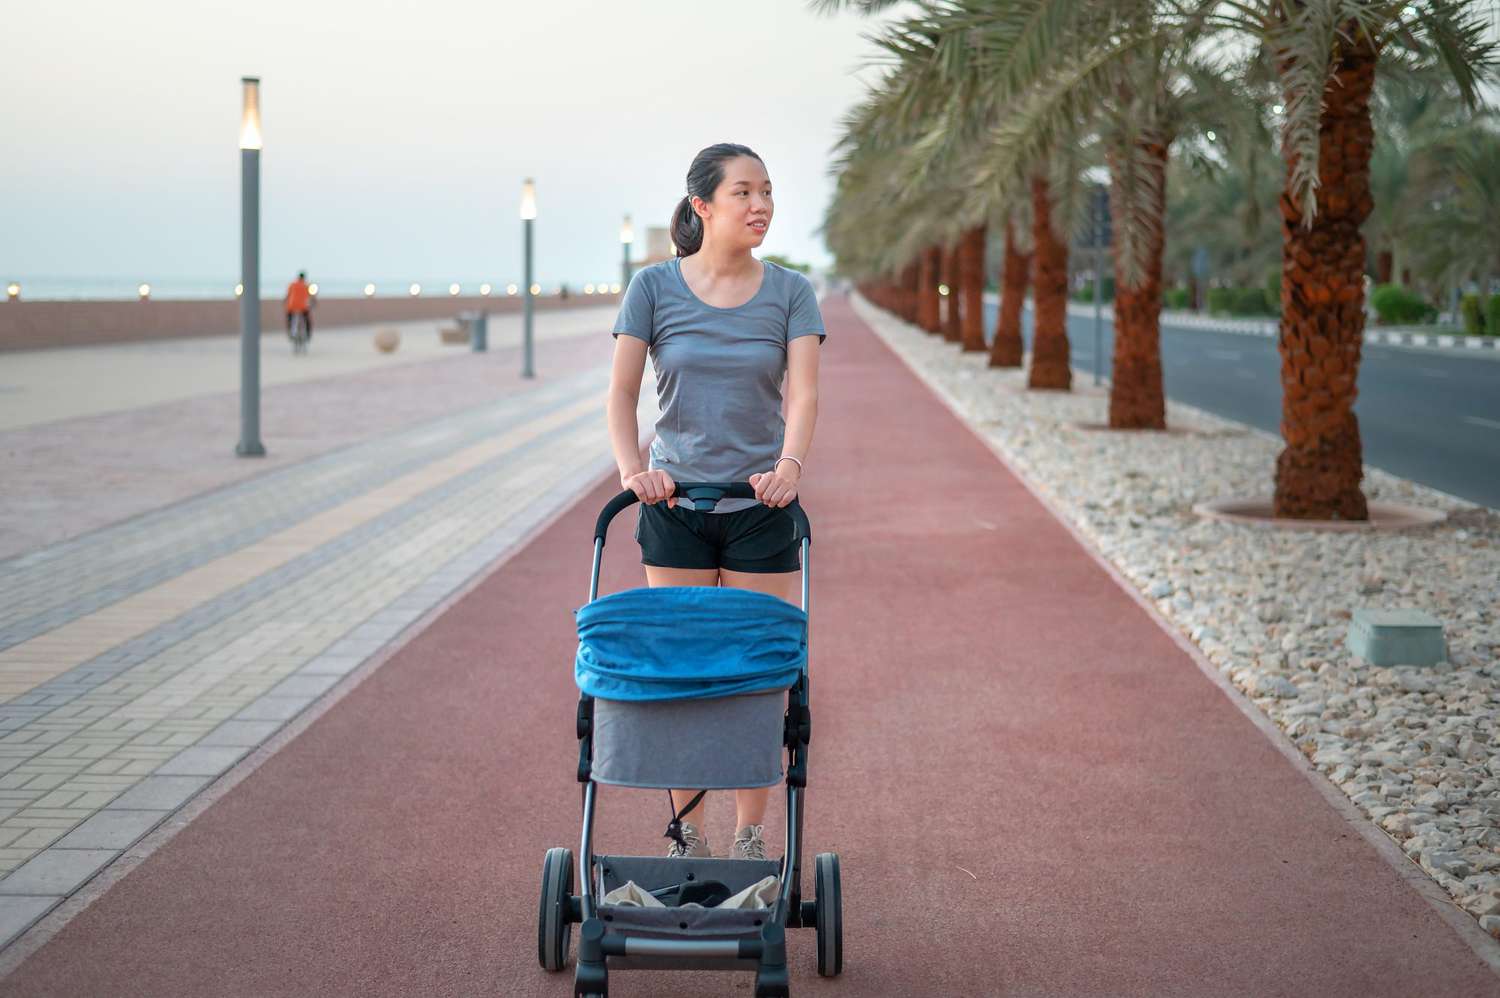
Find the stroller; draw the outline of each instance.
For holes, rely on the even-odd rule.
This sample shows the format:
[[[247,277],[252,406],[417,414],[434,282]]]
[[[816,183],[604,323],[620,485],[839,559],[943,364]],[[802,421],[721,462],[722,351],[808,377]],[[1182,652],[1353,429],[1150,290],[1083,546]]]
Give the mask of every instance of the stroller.
[[[608,995],[608,968],[755,970],[755,998],[789,995],[785,929],[816,927],[818,974],[836,977],[843,967],[839,856],[825,852],[814,859],[814,900],[803,900],[801,877],[803,802],[811,728],[806,658],[811,528],[799,504],[788,507],[796,524],[801,553],[801,610],[769,594],[724,588],[674,587],[629,590],[598,599],[598,582],[606,534],[613,517],[638,501],[626,490],[609,502],[596,521],[589,602],[579,611],[578,781],[584,785],[579,894],[574,895],[574,855],[567,848],[548,849],[543,865],[537,954],[544,970],[559,971],[568,961],[572,923],[580,923],[574,998]],[[782,860],[593,855],[592,838],[597,784],[663,789],[687,787],[717,789],[770,786],[782,780],[782,748],[786,749],[786,836]],[[677,495],[705,511],[722,498],[755,498],[749,484],[677,484]],[[714,907],[721,901],[764,882],[777,877],[774,902],[759,908]],[[631,882],[663,904],[648,906],[604,903],[607,895]]]

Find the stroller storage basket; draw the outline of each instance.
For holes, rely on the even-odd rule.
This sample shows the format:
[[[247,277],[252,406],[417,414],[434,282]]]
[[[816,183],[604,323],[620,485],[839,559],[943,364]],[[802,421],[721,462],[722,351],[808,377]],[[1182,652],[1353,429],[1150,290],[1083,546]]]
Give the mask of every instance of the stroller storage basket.
[[[704,699],[665,701],[594,700],[593,778],[601,783],[640,788],[672,788],[727,789],[771,786],[782,779],[783,720],[787,698],[783,690]]]

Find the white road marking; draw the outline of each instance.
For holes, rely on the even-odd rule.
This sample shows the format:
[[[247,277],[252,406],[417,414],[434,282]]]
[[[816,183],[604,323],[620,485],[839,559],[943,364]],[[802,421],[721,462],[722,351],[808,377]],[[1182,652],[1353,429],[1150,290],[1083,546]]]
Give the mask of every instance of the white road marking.
[[[1463,416],[1465,422],[1494,429],[1500,429],[1500,421],[1492,420],[1475,416]]]

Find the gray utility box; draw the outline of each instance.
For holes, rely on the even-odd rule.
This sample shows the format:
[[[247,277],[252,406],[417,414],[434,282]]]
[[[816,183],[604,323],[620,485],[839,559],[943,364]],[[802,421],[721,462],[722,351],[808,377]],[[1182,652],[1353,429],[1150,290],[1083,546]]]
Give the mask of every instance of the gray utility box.
[[[1400,665],[1431,666],[1447,659],[1447,650],[1442,622],[1426,611],[1411,609],[1355,609],[1352,614],[1346,645],[1352,653],[1376,665],[1385,666]]]

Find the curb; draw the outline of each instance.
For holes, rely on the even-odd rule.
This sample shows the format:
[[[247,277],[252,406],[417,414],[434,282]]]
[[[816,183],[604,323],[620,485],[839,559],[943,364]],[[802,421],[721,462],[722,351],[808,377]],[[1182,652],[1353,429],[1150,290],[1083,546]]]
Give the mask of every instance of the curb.
[[[1363,341],[1370,344],[1414,347],[1461,352],[1480,351],[1492,356],[1500,356],[1500,337],[1476,336],[1432,332],[1410,327],[1368,328],[1363,335]],[[1162,310],[1160,322],[1163,327],[1209,331],[1274,339],[1278,334],[1279,325],[1273,321],[1215,318],[1188,312]],[[1079,318],[1093,318],[1093,305],[1068,302],[1067,315]],[[998,294],[986,291],[984,298],[986,304],[998,304]],[[1113,323],[1112,310],[1107,307],[1101,310],[1102,320]],[[1029,311],[1033,306],[1028,298],[1026,307]]]

